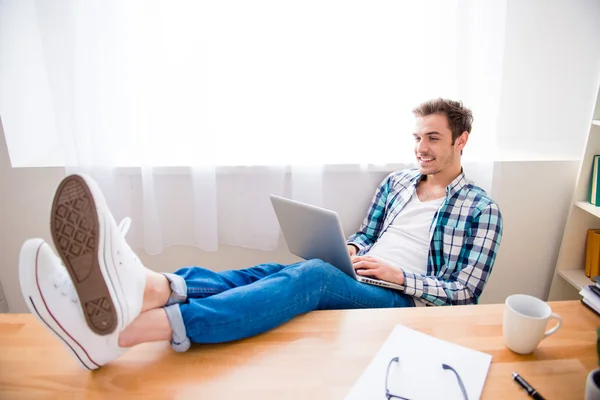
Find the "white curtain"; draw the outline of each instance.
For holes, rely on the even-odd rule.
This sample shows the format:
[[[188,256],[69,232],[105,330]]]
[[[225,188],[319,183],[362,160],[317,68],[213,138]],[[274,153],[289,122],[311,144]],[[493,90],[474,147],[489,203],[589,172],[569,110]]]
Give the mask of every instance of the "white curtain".
[[[324,173],[331,169],[351,172],[358,183],[363,175],[412,163],[413,108],[424,100],[441,96],[461,100],[474,111],[475,124],[464,158],[466,175],[491,191],[502,68],[506,2],[454,1],[262,1],[64,1],[11,0],[0,3],[0,111],[13,167],[64,166],[67,173],[82,171],[93,175],[100,184],[117,219],[130,214],[134,220],[130,241],[153,255],[174,244],[193,245],[205,250],[216,250],[220,243],[272,251],[278,244],[279,227],[267,196],[272,193],[327,207],[340,200],[324,196]],[[371,197],[375,185],[363,188]]]

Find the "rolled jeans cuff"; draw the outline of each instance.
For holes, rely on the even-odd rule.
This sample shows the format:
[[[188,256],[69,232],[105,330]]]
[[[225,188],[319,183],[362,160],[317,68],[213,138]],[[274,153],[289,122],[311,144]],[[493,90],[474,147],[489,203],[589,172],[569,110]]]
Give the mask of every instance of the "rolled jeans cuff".
[[[185,302],[187,298],[187,286],[185,280],[180,276],[175,274],[169,273],[162,273],[167,279],[170,282],[171,294],[166,305],[169,306],[175,304],[180,304]]]
[[[185,352],[190,348],[191,344],[190,340],[187,336],[185,327],[179,304],[173,304],[164,307],[173,333],[170,342],[171,347],[177,352]]]

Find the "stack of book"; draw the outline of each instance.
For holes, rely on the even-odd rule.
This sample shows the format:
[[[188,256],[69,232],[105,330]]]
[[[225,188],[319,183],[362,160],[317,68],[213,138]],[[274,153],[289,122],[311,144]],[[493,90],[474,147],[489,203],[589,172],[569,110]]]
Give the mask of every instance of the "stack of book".
[[[594,278],[595,284],[584,286],[580,292],[580,294],[583,297],[581,301],[587,306],[598,314],[600,315],[600,276],[595,276]]]

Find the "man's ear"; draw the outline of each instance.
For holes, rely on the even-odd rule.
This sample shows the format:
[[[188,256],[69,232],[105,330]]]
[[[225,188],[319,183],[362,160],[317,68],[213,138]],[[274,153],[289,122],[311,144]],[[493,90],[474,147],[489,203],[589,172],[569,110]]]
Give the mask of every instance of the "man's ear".
[[[462,151],[468,141],[469,137],[469,133],[466,131],[465,131],[456,139],[455,144],[456,149]]]

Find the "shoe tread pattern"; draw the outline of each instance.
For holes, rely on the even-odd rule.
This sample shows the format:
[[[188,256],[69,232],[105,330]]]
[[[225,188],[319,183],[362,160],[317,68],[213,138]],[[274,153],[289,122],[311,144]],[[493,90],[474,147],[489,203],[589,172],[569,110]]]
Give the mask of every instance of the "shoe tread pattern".
[[[116,327],[117,317],[114,305],[102,274],[98,261],[99,233],[98,215],[92,194],[84,180],[78,176],[69,176],[62,181],[57,190],[52,207],[51,224],[51,231],[55,245],[70,275],[80,300],[88,326],[96,333],[100,335],[106,335],[112,333]]]

